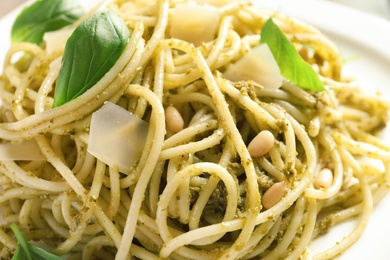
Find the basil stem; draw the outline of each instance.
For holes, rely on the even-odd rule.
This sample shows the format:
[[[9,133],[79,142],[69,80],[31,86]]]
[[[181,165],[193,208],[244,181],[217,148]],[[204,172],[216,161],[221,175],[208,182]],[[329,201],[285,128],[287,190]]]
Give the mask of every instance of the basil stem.
[[[12,260],[62,260],[62,258],[53,254],[50,253],[36,246],[34,246],[28,243],[19,229],[16,224],[11,224],[11,228],[14,233],[16,238],[18,242],[17,248],[12,258]]]
[[[56,83],[53,107],[59,106],[79,96],[84,93],[99,81],[112,67],[118,59],[127,45],[130,33],[124,21],[114,12],[108,9],[104,9],[90,17],[78,26],[68,40],[66,44],[62,62],[62,66]]]
[[[312,67],[300,56],[295,47],[277,25],[273,22],[272,18],[269,18],[264,25],[262,29],[260,43],[267,43],[277,63],[284,78],[291,81],[294,84],[306,90],[320,91],[324,90],[324,85]]]
[[[21,42],[25,41],[40,44],[43,40],[43,36],[45,32],[57,30],[70,24],[72,24],[84,14],[84,10],[78,2],[77,0],[37,0],[35,3],[26,8],[19,14],[14,23],[11,32],[11,39],[12,43]]]

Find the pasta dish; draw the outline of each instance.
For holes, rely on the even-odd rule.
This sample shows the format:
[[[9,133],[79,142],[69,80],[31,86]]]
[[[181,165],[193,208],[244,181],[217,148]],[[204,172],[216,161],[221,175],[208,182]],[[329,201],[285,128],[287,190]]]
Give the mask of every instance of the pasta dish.
[[[363,233],[375,204],[387,193],[390,183],[390,148],[382,142],[380,134],[388,122],[390,102],[378,93],[362,91],[357,81],[342,76],[343,58],[337,47],[319,30],[294,18],[266,10],[248,1],[218,0],[108,0],[86,14],[75,0],[38,0],[19,15],[12,28],[12,43],[5,59],[0,82],[0,214],[0,259],[9,259],[23,251],[16,227],[23,235],[34,253],[44,251],[70,259],[331,259],[348,249]],[[310,250],[310,243],[343,221],[356,218],[357,222],[351,233],[323,252],[314,255]]]

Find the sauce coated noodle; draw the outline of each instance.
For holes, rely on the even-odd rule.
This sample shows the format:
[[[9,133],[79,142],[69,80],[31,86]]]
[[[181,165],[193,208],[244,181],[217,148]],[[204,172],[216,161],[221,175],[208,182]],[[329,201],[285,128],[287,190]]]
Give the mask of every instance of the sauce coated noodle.
[[[80,97],[53,109],[53,89],[61,64],[55,61],[63,55],[61,51],[47,52],[44,47],[26,43],[14,44],[9,50],[0,84],[0,95],[2,99],[0,137],[4,142],[30,139],[35,140],[44,160],[5,160],[0,162],[0,183],[3,189],[0,198],[0,210],[4,216],[0,234],[0,259],[10,257],[17,246],[9,226],[16,222],[28,240],[38,241],[54,253],[76,259],[124,259],[131,256],[135,259],[288,259],[310,258],[329,259],[345,251],[362,234],[373,207],[388,190],[390,151],[375,134],[386,125],[390,103],[379,96],[365,93],[356,86],[356,82],[344,80],[341,75],[341,57],[335,46],[320,32],[311,26],[277,13],[272,13],[245,2],[234,2],[217,8],[220,15],[215,38],[196,46],[186,41],[170,37],[174,7],[180,1],[117,1],[104,4],[121,16],[131,31],[129,43],[114,67],[94,86]],[[302,57],[316,69],[327,90],[319,92],[305,91],[285,80],[279,89],[268,89],[252,81],[232,82],[223,77],[224,71],[259,43],[261,28],[270,15],[294,44]],[[149,123],[148,135],[142,154],[129,174],[124,174],[88,153],[89,129],[92,114],[107,101],[113,102]],[[355,217],[359,220],[351,234],[324,252],[312,257],[308,246],[313,239],[325,233],[337,223]],[[266,131],[254,145],[265,145],[259,154],[250,153],[247,148],[257,134]],[[12,57],[21,51],[30,53],[30,59],[12,63]]]

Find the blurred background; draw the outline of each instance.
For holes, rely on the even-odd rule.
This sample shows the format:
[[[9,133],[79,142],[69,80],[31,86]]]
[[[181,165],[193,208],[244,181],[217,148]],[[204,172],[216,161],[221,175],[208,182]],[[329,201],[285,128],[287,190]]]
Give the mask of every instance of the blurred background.
[[[10,11],[15,7],[27,1],[25,0],[0,0],[0,17],[4,16],[4,15]]]
[[[326,1],[338,3],[349,6],[353,8],[361,10],[381,17],[386,19],[390,21],[390,0],[308,0],[311,1]],[[17,6],[24,2],[29,0],[0,0],[0,17],[1,17]],[[268,0],[271,1],[273,0]]]
[[[390,21],[390,1],[388,0],[323,0],[326,1],[333,2],[342,4],[363,11],[379,16],[386,19]],[[319,1],[317,0],[311,0],[314,1]]]
[[[390,0],[308,0],[311,1],[326,1],[338,3],[360,10],[373,14],[386,19],[390,21]],[[4,16],[7,13],[17,6],[29,0],[0,0],[0,17]],[[271,1],[273,0],[268,0]]]

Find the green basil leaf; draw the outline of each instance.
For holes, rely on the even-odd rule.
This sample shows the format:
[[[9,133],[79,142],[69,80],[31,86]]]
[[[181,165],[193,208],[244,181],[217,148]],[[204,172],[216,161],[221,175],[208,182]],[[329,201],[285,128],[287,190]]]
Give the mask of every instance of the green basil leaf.
[[[114,12],[108,9],[104,9],[90,17],[78,26],[68,40],[66,44],[62,62],[62,66],[56,83],[53,107],[59,106],[79,96],[84,93],[99,81],[112,67],[118,59],[127,45],[130,33],[124,21]]]
[[[43,40],[44,33],[50,31],[54,31],[73,23],[83,15],[84,15],[84,10],[78,2],[77,0],[39,0],[25,9],[19,14],[14,23],[11,32],[11,39],[12,43],[21,42],[25,41],[40,44]]]
[[[314,70],[299,54],[294,46],[278,26],[273,22],[272,18],[269,18],[264,25],[261,32],[261,43],[267,43],[277,63],[284,78],[288,79],[294,84],[306,90],[320,91],[324,90],[324,85]]]
[[[18,242],[18,245],[16,250],[12,258],[12,260],[25,260],[23,259],[30,260],[62,260],[62,258],[46,251],[41,248],[32,245],[28,243],[19,229],[16,224],[11,224],[11,228],[14,233],[16,238]]]

